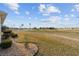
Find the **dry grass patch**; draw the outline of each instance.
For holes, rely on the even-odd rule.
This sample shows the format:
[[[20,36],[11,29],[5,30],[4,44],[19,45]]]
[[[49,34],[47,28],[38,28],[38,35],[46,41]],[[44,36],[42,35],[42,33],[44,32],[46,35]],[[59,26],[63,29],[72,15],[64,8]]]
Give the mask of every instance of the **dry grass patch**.
[[[37,43],[37,44],[39,47],[39,51],[38,55],[43,55],[41,56],[46,55],[44,56],[48,55],[46,56],[50,55],[49,56],[54,55],[58,56],[56,55],[79,55],[79,47],[75,47],[73,46],[77,44],[74,44],[74,42],[70,40],[68,40],[64,38],[62,38],[56,37],[52,35],[53,34],[57,34],[62,33],[64,34],[64,32],[60,32],[54,31],[55,32],[51,31],[52,32],[48,31],[49,32],[43,31],[45,32],[41,31],[30,31],[32,32],[28,31],[26,32],[22,31],[24,32],[18,32],[19,36],[18,40],[16,41],[21,43],[28,42],[33,42]],[[68,32],[65,34],[69,34],[70,35]],[[53,33],[51,34],[49,33]],[[73,33],[72,35],[74,35]],[[48,34],[47,35],[47,33],[48,33]]]

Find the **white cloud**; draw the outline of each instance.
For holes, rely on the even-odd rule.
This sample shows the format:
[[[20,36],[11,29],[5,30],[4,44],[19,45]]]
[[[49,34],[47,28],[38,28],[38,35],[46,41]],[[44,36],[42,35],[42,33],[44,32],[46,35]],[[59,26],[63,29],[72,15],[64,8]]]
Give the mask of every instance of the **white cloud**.
[[[58,23],[60,21],[61,17],[57,16],[52,16],[54,17],[50,17],[49,20],[53,23]]]
[[[71,18],[67,17],[63,19],[66,21],[69,21],[70,19]]]
[[[59,23],[61,19],[61,17],[57,16],[52,16],[46,19],[43,19],[43,22],[48,22],[55,23]]]
[[[19,14],[19,12],[17,11],[14,12],[17,14]]]
[[[50,13],[44,13],[41,15],[46,16],[50,15],[48,14]]]
[[[31,13],[28,11],[25,12],[27,16],[28,15]]]
[[[75,15],[73,14],[70,15],[71,17],[75,17]]]
[[[47,9],[47,12],[52,13],[60,13],[60,11],[57,7],[53,6],[49,6]]]
[[[67,21],[71,20],[69,19],[71,18],[75,15],[71,14],[66,14],[65,16],[64,14],[63,20]]]
[[[63,16],[66,18],[71,18],[76,16],[73,14],[67,14]]]
[[[69,15],[67,14],[65,15],[63,16],[65,17],[69,17]]]
[[[3,22],[6,23],[10,23],[14,21],[7,19]]]
[[[42,18],[42,22],[47,22],[55,24],[62,23],[64,21],[65,22],[66,21],[70,22],[68,21],[71,21],[72,18],[67,15],[64,16],[66,17],[56,16],[50,16],[49,18],[43,19]]]
[[[28,17],[28,19],[31,19],[31,17]]]
[[[75,11],[74,8],[70,11],[74,12]]]
[[[75,17],[76,19],[76,15],[71,13],[72,14],[65,14],[63,18],[62,16],[62,20],[67,21],[72,21]]]
[[[18,3],[6,3],[5,5],[9,7],[7,8],[9,8],[17,14],[19,14],[19,7],[20,7]]]
[[[74,5],[73,9],[70,11],[75,12],[75,11],[79,12],[79,4],[75,4],[77,5]]]
[[[40,4],[39,9],[40,12],[44,12],[46,8],[45,5],[46,4]]]
[[[77,10],[79,13],[79,5],[75,5],[76,12]]]
[[[46,16],[52,13],[61,13],[61,12],[57,7],[50,5],[49,6],[44,4],[40,4],[39,9],[39,10],[42,14]]]

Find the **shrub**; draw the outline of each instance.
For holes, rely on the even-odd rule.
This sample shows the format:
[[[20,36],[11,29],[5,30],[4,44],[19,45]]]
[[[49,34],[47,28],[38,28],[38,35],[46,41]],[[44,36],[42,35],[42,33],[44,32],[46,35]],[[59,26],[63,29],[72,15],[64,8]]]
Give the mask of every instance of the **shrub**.
[[[11,33],[11,37],[13,38],[17,38],[19,36],[17,34],[13,33]]]
[[[8,34],[12,33],[12,30],[8,29],[4,30],[3,33],[7,34],[8,32]]]
[[[1,26],[1,30],[2,32],[6,30],[6,29],[10,29],[6,26]]]
[[[12,43],[12,40],[8,39],[4,40],[3,40],[0,45],[1,48],[4,49],[11,47]]]
[[[4,34],[2,35],[1,36],[1,40],[4,40],[9,38],[10,36],[8,34]]]

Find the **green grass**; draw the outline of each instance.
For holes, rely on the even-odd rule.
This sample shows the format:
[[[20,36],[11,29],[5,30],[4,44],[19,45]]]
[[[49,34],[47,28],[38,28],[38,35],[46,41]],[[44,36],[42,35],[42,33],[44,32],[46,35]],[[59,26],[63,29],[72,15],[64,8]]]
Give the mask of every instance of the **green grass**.
[[[68,40],[63,38],[59,38],[59,37],[51,36],[51,35],[49,35],[51,32],[52,34],[62,34],[62,35],[66,35],[67,36],[67,35],[71,35],[72,34],[72,36],[76,37],[74,35],[76,34],[76,35],[79,35],[79,34],[76,34],[75,32],[73,33],[72,32],[64,32],[64,31],[62,32],[62,31],[51,31],[49,30],[49,31],[44,31],[43,29],[41,32],[40,30],[35,30],[35,31],[27,31],[27,32],[23,32],[23,33],[26,33],[24,35],[22,34],[24,36],[24,38],[20,40],[16,41],[21,43],[24,43],[24,42],[34,42],[37,43],[38,46],[39,46],[39,53],[37,54],[38,56],[63,56],[63,55],[68,56],[69,55],[69,56],[76,55],[76,56],[79,55],[79,45],[77,45],[75,41]],[[49,34],[45,34],[45,33],[49,33]],[[20,34],[20,36],[22,35]],[[22,32],[21,32],[22,33]],[[74,44],[75,43],[75,44]]]

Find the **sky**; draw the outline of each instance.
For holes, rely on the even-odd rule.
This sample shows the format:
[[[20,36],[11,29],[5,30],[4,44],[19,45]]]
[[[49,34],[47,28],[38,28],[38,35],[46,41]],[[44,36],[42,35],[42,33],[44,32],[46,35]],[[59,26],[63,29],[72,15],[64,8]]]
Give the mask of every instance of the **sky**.
[[[17,28],[21,27],[25,28],[34,27],[54,27],[58,28],[69,27],[69,28],[74,27],[79,27],[79,3],[7,3],[3,4],[5,3],[0,3],[0,10],[6,12],[7,14],[7,16],[4,22],[4,26],[5,25],[9,27],[19,27]]]

